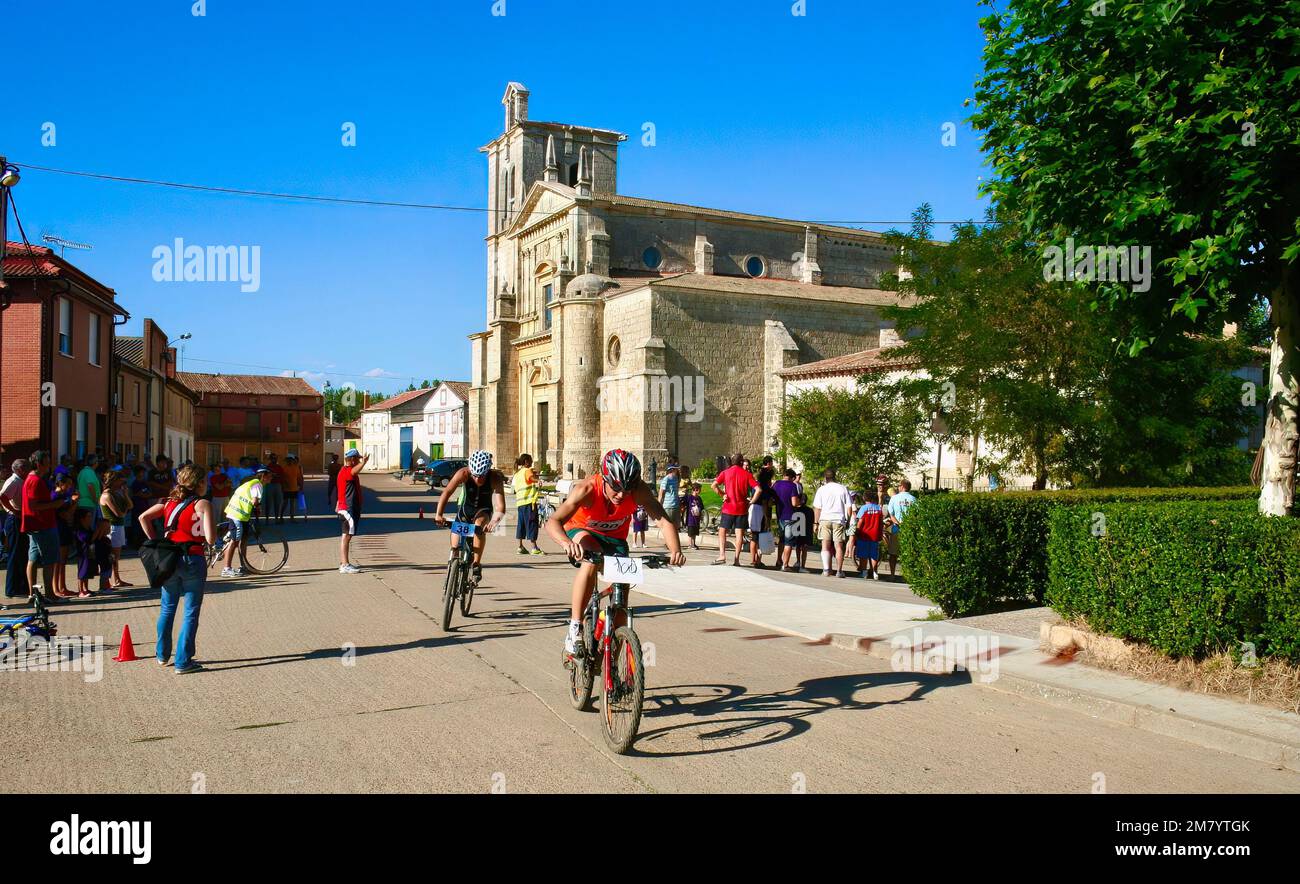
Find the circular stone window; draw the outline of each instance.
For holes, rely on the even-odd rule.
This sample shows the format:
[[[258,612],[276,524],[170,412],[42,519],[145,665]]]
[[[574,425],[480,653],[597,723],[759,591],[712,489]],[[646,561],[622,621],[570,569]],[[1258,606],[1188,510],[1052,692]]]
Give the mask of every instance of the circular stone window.
[[[607,350],[607,363],[610,368],[617,367],[621,354],[621,342],[617,336],[611,336],[608,343]]]
[[[745,262],[744,266],[747,274],[752,277],[756,278],[764,276],[766,272],[766,267],[763,259],[757,256],[750,256]]]
[[[652,246],[645,249],[643,253],[643,262],[649,269],[654,270],[659,268],[663,260],[661,252],[655,247]]]

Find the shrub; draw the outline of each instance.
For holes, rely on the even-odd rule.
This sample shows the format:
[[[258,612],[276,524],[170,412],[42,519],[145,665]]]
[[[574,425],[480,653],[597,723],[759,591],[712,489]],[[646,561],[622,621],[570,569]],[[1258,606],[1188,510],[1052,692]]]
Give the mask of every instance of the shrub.
[[[932,601],[951,617],[985,613],[1019,603],[1042,604],[1048,581],[1048,516],[1060,506],[1097,505],[1124,501],[1204,500],[1255,500],[1259,491],[1250,487],[1218,488],[1130,488],[1057,491],[952,493],[921,496],[909,511],[900,533],[900,557],[903,573],[915,593]]]
[[[1048,603],[1065,618],[1082,617],[1092,629],[1144,643],[1172,657],[1201,657],[1221,651],[1239,652],[1241,642],[1253,642],[1257,656],[1273,656],[1300,663],[1300,520],[1260,516],[1250,502],[1125,503],[1057,508],[1050,515]]]

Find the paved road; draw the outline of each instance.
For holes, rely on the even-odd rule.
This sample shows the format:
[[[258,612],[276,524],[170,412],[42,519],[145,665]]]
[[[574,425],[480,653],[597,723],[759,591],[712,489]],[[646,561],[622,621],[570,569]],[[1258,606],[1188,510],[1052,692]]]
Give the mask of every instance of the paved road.
[[[290,566],[274,578],[210,582],[197,647],[208,672],[179,678],[151,661],[105,664],[103,679],[89,683],[77,672],[0,672],[0,741],[12,750],[0,776],[2,790],[189,792],[198,784],[209,792],[360,791],[442,791],[789,792],[1090,792],[1100,773],[1109,792],[1300,791],[1300,775],[989,689],[960,678],[890,671],[888,662],[762,630],[708,611],[659,603],[639,605],[639,633],[654,646],[646,714],[634,755],[618,757],[605,750],[596,714],[571,710],[560,655],[572,568],[558,556],[520,558],[510,538],[493,538],[474,616],[444,635],[436,624],[448,535],[414,516],[420,502],[431,512],[433,497],[383,475],[368,476],[368,513],[354,558],[367,570],[351,577],[337,573],[336,523],[326,516],[294,526]],[[130,625],[139,655],[152,655],[156,593],[137,590],[56,608],[61,635],[104,635],[113,654],[123,624]],[[126,578],[143,584],[138,562],[130,561]],[[313,506],[324,501],[319,482],[310,489]]]

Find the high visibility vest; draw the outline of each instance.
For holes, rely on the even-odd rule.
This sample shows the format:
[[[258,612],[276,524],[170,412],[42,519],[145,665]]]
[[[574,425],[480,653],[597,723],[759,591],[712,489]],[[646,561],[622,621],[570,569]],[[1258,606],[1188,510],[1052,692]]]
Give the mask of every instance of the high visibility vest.
[[[237,488],[231,497],[225,511],[227,516],[237,521],[247,522],[252,518],[253,510],[257,502],[253,499],[252,486],[261,484],[256,477],[245,482]]]
[[[522,506],[536,504],[540,495],[540,484],[536,482],[528,483],[527,478],[532,472],[531,468],[525,467],[517,471],[511,479],[517,505]]]

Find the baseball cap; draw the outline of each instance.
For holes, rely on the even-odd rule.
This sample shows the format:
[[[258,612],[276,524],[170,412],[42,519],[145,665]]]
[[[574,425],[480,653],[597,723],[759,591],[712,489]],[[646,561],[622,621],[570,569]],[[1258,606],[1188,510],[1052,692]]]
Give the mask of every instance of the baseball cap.
[[[361,455],[358,449],[352,448],[345,453],[344,457],[360,457]]]

